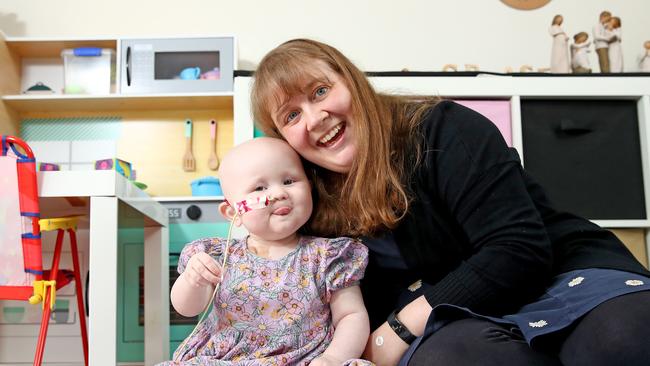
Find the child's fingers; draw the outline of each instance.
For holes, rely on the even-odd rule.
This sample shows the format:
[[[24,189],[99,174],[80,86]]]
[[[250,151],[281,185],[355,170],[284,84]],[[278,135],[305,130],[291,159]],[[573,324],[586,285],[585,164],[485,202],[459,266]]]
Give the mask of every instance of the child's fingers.
[[[215,276],[211,273],[203,266],[198,266],[190,269],[190,277],[194,283],[201,286],[205,286],[218,283],[219,277]]]
[[[187,268],[188,275],[195,284],[204,286],[206,285],[215,284],[219,282],[221,274],[221,270],[219,264],[211,257],[205,253],[198,253],[191,258]]]
[[[221,266],[216,260],[206,253],[200,253],[202,254],[198,259],[211,274],[220,278],[221,274]]]

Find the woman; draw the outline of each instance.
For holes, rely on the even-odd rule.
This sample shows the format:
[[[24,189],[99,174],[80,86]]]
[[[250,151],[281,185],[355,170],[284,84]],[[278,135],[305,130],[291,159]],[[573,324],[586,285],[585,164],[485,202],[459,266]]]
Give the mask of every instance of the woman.
[[[562,28],[563,18],[561,15],[555,15],[549,28],[549,32],[553,39],[551,58],[551,72],[556,73],[570,73],[571,71],[569,59],[568,46],[568,40],[569,38]]]
[[[508,149],[496,127],[481,115],[451,102],[425,97],[391,96],[375,92],[362,72],[335,48],[315,41],[298,39],[284,43],[266,55],[258,67],[251,96],[254,116],[266,134],[284,138],[310,165],[308,169],[314,183],[316,206],[309,224],[310,233],[323,236],[362,235],[370,249],[370,260],[362,286],[372,330],[364,356],[380,365],[394,365],[400,361],[414,365],[497,365],[649,364],[650,352],[639,344],[650,336],[650,274],[612,234],[584,219],[553,209],[541,188],[523,171],[516,151]]]

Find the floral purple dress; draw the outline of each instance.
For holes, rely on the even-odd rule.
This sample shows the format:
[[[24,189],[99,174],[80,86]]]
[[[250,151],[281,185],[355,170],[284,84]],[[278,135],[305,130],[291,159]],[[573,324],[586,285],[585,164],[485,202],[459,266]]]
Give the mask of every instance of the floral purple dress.
[[[363,275],[367,262],[368,249],[360,242],[349,238],[332,239],[303,236],[295,249],[281,259],[273,260],[259,257],[247,250],[246,240],[232,239],[223,282],[213,302],[212,310],[191,338],[174,353],[174,359],[182,362],[167,361],[161,365],[305,365],[325,351],[332,339],[333,331],[329,301],[334,291],[358,284]],[[189,243],[184,248],[180,256],[178,268],[179,274],[184,271],[190,257],[198,252],[207,252],[221,263],[226,239],[216,238],[206,238]]]

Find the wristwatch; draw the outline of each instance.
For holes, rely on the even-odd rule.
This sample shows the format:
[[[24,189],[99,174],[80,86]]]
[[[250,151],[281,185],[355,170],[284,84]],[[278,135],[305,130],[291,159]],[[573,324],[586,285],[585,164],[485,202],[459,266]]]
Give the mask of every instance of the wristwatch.
[[[411,333],[406,326],[400,322],[397,318],[395,309],[388,317],[387,321],[391,329],[406,343],[410,345],[417,337]]]

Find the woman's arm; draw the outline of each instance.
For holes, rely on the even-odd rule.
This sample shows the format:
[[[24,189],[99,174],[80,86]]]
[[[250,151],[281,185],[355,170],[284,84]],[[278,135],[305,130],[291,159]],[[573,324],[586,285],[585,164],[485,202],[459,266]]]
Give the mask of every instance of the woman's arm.
[[[537,296],[551,275],[552,249],[543,221],[527,189],[517,155],[508,148],[497,128],[482,115],[453,103],[441,102],[432,112],[423,125],[426,146],[419,174],[412,187],[428,205],[414,206],[418,215],[410,220],[405,220],[398,236],[404,255],[418,262],[417,254],[432,255],[446,252],[429,250],[429,245],[461,252],[457,257],[449,255],[448,261],[458,261],[451,269],[441,273],[438,267],[426,267],[426,260],[419,263],[432,271],[430,277],[440,279],[421,291],[422,295],[399,311],[397,318],[415,335],[421,335],[433,306],[447,303],[469,308],[479,313],[492,314],[511,310]],[[388,365],[396,364],[407,346],[385,323],[372,334],[366,353],[371,360]],[[388,349],[399,350],[397,359],[387,359]],[[377,336],[383,336],[383,346],[377,345]]]
[[[363,351],[369,334],[369,321],[359,286],[352,286],[333,292],[330,304],[334,329],[333,340],[322,355],[313,361],[310,365],[340,365],[345,361],[350,359],[359,358]]]
[[[409,345],[400,338],[391,328],[386,321],[371,334],[362,358],[372,361],[378,366],[392,366],[397,364]],[[421,296],[403,308],[400,312],[396,314],[397,319],[415,336],[421,336],[424,332],[424,328],[432,309],[424,296]]]

